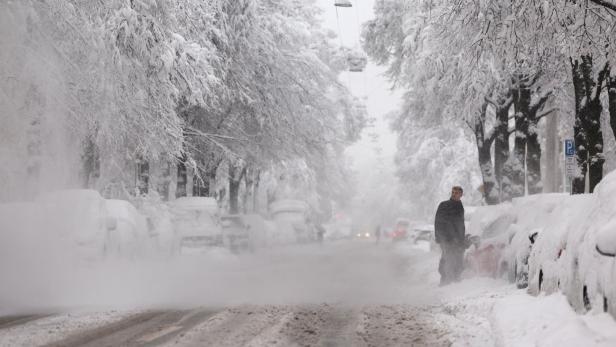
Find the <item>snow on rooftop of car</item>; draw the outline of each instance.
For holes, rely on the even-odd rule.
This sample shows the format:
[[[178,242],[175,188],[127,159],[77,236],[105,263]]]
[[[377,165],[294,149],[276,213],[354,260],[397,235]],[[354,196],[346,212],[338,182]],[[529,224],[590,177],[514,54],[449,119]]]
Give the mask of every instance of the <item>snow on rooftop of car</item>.
[[[270,209],[273,213],[287,211],[303,211],[308,208],[308,204],[301,200],[284,199],[286,200],[277,200],[270,204]]]

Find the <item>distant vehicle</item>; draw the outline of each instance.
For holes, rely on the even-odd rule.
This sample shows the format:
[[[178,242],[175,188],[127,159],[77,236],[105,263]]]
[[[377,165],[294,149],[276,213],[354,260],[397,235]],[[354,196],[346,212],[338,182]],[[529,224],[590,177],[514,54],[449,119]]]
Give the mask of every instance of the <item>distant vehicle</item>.
[[[156,248],[157,240],[148,233],[146,218],[138,212],[136,208],[129,202],[124,200],[107,199],[105,201],[108,214],[108,218],[111,218],[116,226],[114,229],[109,231],[107,249],[109,253],[122,257],[131,258],[142,256],[146,253]]]
[[[401,218],[397,218],[394,228],[391,234],[392,241],[396,242],[401,241],[407,240],[409,235],[408,235],[410,223],[411,222],[407,219]]]
[[[181,197],[170,203],[176,239],[176,244],[175,251],[180,254],[185,254],[204,253],[214,247],[223,247],[223,234],[219,218],[219,208],[217,202],[214,198],[206,197]]]
[[[435,248],[436,242],[435,244],[434,224],[422,224],[418,223],[411,226],[409,232],[409,239],[416,245],[423,244],[426,250],[430,250]]]
[[[360,239],[368,239],[372,237],[373,236],[369,231],[365,230],[359,230],[359,231],[355,233],[355,238]]]
[[[223,238],[225,246],[234,252],[250,251],[254,251],[255,247],[254,239],[251,234],[251,226],[247,223],[242,215],[225,215],[221,217],[221,224],[223,232]]]
[[[278,234],[274,237],[279,242],[285,243],[290,242],[306,243],[315,240],[315,236],[313,231],[307,222],[308,210],[308,205],[306,202],[299,200],[286,199],[273,202],[270,206],[270,212],[278,227]]]
[[[99,259],[108,255],[110,244],[110,233],[117,228],[117,223],[114,219],[109,217],[105,201],[96,190],[75,189],[73,190],[63,190],[41,194],[36,199],[36,203],[40,204],[42,215],[46,228],[55,235],[63,250],[75,254],[81,259],[92,260]]]

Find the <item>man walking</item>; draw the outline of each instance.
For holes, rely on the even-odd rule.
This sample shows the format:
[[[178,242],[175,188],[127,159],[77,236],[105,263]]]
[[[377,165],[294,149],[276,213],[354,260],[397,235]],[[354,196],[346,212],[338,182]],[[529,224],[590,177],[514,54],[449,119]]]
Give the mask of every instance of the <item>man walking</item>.
[[[442,252],[441,258],[439,264],[439,272],[441,276],[440,285],[445,285],[455,281],[459,281],[463,268],[463,259],[465,248],[465,240],[464,209],[461,200],[463,193],[462,187],[458,186],[453,186],[450,199],[442,202],[438,206],[435,218],[435,236],[436,242],[440,244]]]

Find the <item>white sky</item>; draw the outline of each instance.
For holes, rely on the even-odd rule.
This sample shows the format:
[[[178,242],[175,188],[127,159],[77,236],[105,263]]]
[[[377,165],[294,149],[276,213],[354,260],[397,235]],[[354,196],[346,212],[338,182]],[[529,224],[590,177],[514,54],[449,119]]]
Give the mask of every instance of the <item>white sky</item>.
[[[376,120],[373,128],[368,128],[364,130],[361,140],[347,150],[348,155],[353,159],[354,169],[360,173],[360,179],[366,168],[373,167],[377,161],[377,155],[375,149],[380,148],[383,158],[383,163],[393,165],[393,158],[396,148],[396,135],[389,130],[388,122],[383,117],[388,113],[398,108],[400,104],[401,92],[390,92],[390,84],[382,74],[384,69],[369,62],[367,68],[361,73],[346,72],[341,75],[341,81],[346,84],[354,95],[364,100],[370,116]],[[362,23],[372,18],[374,0],[352,0],[353,8],[336,8],[333,0],[317,0],[317,3],[324,9],[324,25],[339,34],[342,45],[349,47],[358,47]],[[378,139],[374,140],[370,134],[378,134]]]

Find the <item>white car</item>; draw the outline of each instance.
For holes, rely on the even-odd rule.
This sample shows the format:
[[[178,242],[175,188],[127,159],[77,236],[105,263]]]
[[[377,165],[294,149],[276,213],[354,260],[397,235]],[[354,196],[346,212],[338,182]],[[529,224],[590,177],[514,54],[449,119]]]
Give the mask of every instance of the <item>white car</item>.
[[[286,199],[273,202],[270,206],[270,212],[275,223],[276,221],[278,234],[274,237],[278,243],[290,243],[295,242],[302,243],[314,241],[314,236],[306,222],[308,211],[308,205],[306,202],[299,200]]]
[[[563,255],[565,266],[561,273],[561,289],[566,295],[572,306],[579,311],[594,309],[601,309],[616,317],[616,264],[613,257],[616,249],[616,206],[615,202],[616,184],[616,177],[613,173],[606,176],[596,188],[594,193],[584,195],[586,198],[575,212],[579,215],[571,219],[570,231],[567,240],[567,247]]]
[[[107,249],[108,253],[117,256],[130,259],[145,255],[156,249],[157,245],[157,239],[148,232],[146,218],[138,212],[136,208],[129,202],[124,200],[109,199],[105,200],[108,217],[113,220],[114,227],[109,231]]]
[[[543,291],[549,293],[553,292],[567,286],[577,270],[572,267],[572,261],[577,251],[577,242],[569,242],[572,235],[584,231],[576,224],[572,224],[570,219],[562,218],[563,214],[569,216],[578,213],[587,218],[590,211],[586,210],[593,197],[592,195],[566,195],[561,197],[556,201],[551,201],[550,204],[545,203],[540,207],[543,212],[542,219],[544,223],[532,247],[528,260],[528,281],[528,289],[531,294],[536,294]]]
[[[53,236],[53,245],[58,246],[58,251],[77,256],[80,259],[94,260],[103,258],[107,255],[109,238],[109,232],[116,227],[116,223],[108,214],[105,201],[97,191],[84,189],[75,189],[56,191],[42,194],[36,198],[35,202],[39,205],[42,219],[48,232]]]
[[[170,203],[176,239],[176,245],[175,249],[177,253],[182,254],[204,253],[214,247],[223,247],[223,232],[220,223],[220,219],[219,208],[217,202],[214,198],[204,197],[182,197]]]

